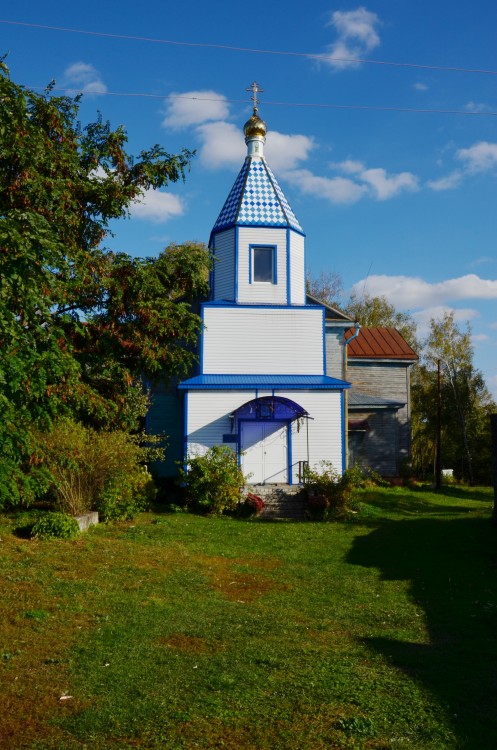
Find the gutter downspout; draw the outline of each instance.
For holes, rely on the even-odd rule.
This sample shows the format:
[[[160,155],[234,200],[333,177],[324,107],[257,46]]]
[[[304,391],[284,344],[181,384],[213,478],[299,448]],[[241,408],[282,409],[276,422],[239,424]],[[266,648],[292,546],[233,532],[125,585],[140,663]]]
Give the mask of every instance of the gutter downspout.
[[[348,436],[348,425],[349,403],[349,389],[346,389],[344,394],[345,400],[345,447],[345,465],[346,471],[349,467],[349,459]],[[355,329],[355,333],[348,339],[344,340],[344,380],[347,380],[348,362],[348,352],[347,348],[350,343],[359,336],[361,326],[357,321],[354,325]]]

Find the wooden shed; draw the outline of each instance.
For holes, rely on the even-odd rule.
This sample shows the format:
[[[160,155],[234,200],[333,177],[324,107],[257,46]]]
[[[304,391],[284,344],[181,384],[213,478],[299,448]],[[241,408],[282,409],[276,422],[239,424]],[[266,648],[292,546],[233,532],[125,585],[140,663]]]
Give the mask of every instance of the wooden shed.
[[[369,468],[387,477],[395,477],[401,473],[403,465],[410,460],[411,436],[410,368],[419,358],[396,329],[383,327],[373,328],[361,328],[358,336],[354,338],[355,328],[350,328],[345,335],[345,341],[351,341],[347,346],[347,362],[346,379],[353,384],[348,396],[348,466],[357,464],[362,468]]]

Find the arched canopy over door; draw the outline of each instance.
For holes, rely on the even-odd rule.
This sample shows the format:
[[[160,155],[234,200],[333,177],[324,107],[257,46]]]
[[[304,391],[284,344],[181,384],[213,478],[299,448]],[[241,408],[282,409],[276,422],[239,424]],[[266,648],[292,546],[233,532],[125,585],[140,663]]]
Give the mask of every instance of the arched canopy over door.
[[[289,424],[294,420],[308,416],[307,411],[291,400],[283,397],[267,396],[249,401],[237,409],[232,416],[234,426],[239,434],[239,445],[243,470],[251,484],[288,483],[290,476],[289,466],[290,460],[290,437]]]
[[[271,420],[289,422],[299,418],[308,416],[308,412],[295,402],[288,398],[277,396],[264,396],[245,403],[233,412],[233,427],[240,419],[245,420],[267,421]]]

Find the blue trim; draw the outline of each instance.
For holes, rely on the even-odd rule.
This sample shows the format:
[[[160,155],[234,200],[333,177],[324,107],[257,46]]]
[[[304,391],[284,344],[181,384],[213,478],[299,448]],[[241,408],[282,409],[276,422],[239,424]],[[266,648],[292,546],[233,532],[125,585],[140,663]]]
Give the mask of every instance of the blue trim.
[[[230,222],[219,226],[211,232],[211,237],[218,233],[234,227],[248,227],[270,229],[278,229],[286,228],[306,238],[306,234],[303,230],[301,231],[292,226],[287,222],[280,224],[268,224],[253,222]]]
[[[187,466],[187,461],[188,439],[188,390],[184,397],[183,411],[184,415],[183,438],[183,467],[186,472]]]
[[[325,376],[327,371],[326,352],[326,336],[325,321],[326,323],[325,316],[325,310],[323,306],[322,310],[323,316],[322,329],[323,351],[323,372]]]
[[[211,248],[213,252],[213,261],[212,268],[210,272],[210,298],[214,300],[216,295],[215,286],[215,272],[216,264],[218,261],[217,257],[216,252],[215,238],[213,238],[213,242]]]
[[[235,236],[234,259],[234,296],[235,302],[238,302],[238,280],[239,258],[239,232],[238,227],[235,227]]]
[[[346,438],[345,421],[346,417],[345,410],[345,395],[342,390],[341,397],[341,407],[342,425],[341,429],[342,441],[342,474],[346,469],[346,450],[347,448],[345,442]]]
[[[282,309],[305,310],[322,310],[324,314],[324,308],[319,305],[306,304],[298,305],[288,305],[285,303],[239,303],[223,300],[211,301],[203,303],[206,307],[221,307],[241,309],[241,308],[252,309]]]
[[[201,374],[203,373],[204,355],[204,332],[205,328],[204,313],[204,308],[206,303],[202,303],[200,310],[200,315],[202,322],[202,327],[201,332],[199,337],[200,341],[199,342],[200,346],[199,357],[199,369]]]
[[[287,228],[286,233],[286,263],[287,285],[287,304],[290,305],[291,303],[291,264],[290,241],[290,230],[291,229]]]
[[[293,485],[293,454],[292,431],[291,426],[292,422],[287,423],[287,446],[288,456],[287,458],[288,462],[287,477],[287,481],[289,485]]]
[[[271,391],[273,395],[280,390],[293,390],[297,391],[308,390],[329,390],[342,391],[351,387],[351,383],[324,375],[266,374],[202,374],[190,378],[180,383],[177,387],[182,390],[254,390],[257,398],[258,391]]]

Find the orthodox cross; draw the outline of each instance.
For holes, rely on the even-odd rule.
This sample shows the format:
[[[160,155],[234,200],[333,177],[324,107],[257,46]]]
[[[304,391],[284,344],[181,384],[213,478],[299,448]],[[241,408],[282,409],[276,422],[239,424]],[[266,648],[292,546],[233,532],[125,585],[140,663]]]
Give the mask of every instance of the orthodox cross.
[[[258,112],[258,93],[264,92],[264,89],[259,86],[257,82],[252,82],[251,86],[245,89],[247,90],[245,91],[252,92],[251,98],[253,102],[254,112]]]

